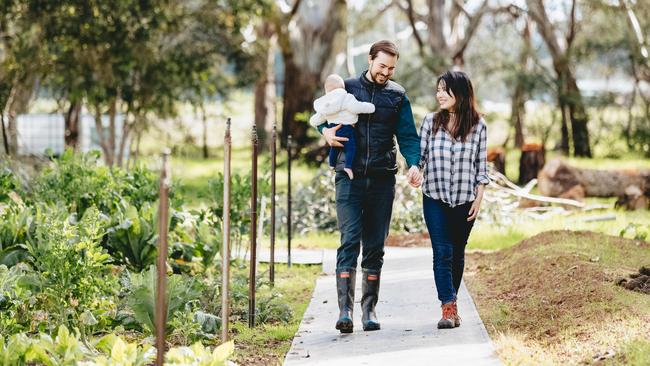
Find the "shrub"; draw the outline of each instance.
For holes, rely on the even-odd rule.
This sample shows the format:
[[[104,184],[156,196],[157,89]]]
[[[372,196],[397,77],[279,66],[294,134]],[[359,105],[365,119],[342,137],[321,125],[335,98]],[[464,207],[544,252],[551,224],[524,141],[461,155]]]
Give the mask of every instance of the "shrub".
[[[132,274],[130,278],[131,283],[130,286],[131,290],[127,297],[126,303],[143,329],[153,333],[155,329],[155,320],[154,316],[155,304],[156,282],[156,270],[154,266],[150,266],[148,270],[140,273]],[[186,304],[197,300],[201,294],[198,282],[193,278],[181,275],[174,274],[168,277],[167,282],[166,303],[167,301],[167,319],[171,320],[172,316],[178,312],[183,310]],[[170,327],[167,331],[173,331]],[[168,322],[168,327],[172,323]]]
[[[25,244],[32,226],[32,210],[15,204],[11,204],[0,210],[0,263],[10,267],[21,261],[25,260],[28,255],[27,248]]]
[[[114,215],[112,225],[108,228],[105,243],[106,247],[117,263],[126,265],[126,267],[135,272],[140,272],[151,265],[155,263],[157,252],[157,244],[158,236],[156,232],[157,221],[156,212],[157,207],[151,205],[146,202],[140,210],[134,206],[126,202],[121,205],[121,210],[117,210]]]
[[[103,233],[104,220],[97,209],[91,208],[86,211],[81,220],[77,221],[74,215],[68,217],[66,212],[59,208],[37,207],[34,218],[36,223],[33,236],[29,238],[26,245],[30,258],[30,262],[38,276],[38,308],[50,314],[55,314],[59,322],[75,325],[84,319],[79,317],[83,314],[97,316],[104,314],[106,302],[110,303],[115,293],[116,277],[111,273],[110,256],[98,245]],[[48,324],[51,328],[57,324]]]

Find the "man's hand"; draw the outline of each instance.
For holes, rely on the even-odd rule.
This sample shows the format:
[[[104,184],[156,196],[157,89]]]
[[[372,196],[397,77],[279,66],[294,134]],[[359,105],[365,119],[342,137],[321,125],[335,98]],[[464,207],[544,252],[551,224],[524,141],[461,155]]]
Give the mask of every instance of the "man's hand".
[[[423,177],[419,170],[420,169],[416,166],[412,166],[409,170],[407,174],[408,181],[411,186],[415,188],[419,188],[422,183]]]
[[[336,131],[341,128],[342,125],[339,124],[334,127],[330,128],[323,128],[322,133],[326,140],[328,144],[332,147],[343,147],[343,146],[340,141],[348,141],[348,139],[349,138],[336,136]]]

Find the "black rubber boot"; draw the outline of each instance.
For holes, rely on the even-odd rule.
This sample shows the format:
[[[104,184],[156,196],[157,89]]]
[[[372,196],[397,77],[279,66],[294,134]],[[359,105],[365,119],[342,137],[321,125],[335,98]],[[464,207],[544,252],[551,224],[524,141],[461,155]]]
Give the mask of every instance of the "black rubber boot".
[[[348,270],[337,270],[336,277],[336,282],[339,308],[340,312],[339,318],[336,324],[336,329],[340,330],[341,333],[353,333],[353,311],[356,276],[356,269],[350,269]]]
[[[378,295],[380,283],[380,270],[375,270],[363,269],[362,286],[362,297],[361,301],[363,330],[366,331],[380,330],[380,324],[377,319],[375,311],[375,307],[378,301]]]

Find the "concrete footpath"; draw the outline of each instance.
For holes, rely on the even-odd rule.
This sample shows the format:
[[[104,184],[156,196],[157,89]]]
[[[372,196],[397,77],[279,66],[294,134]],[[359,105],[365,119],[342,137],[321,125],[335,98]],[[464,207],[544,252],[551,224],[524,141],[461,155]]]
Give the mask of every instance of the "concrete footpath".
[[[439,330],[435,327],[441,314],[433,277],[431,248],[402,248],[386,247],[377,312],[382,330],[369,332],[362,331],[360,306],[361,290],[361,273],[357,273],[354,315],[354,333],[342,335],[334,327],[338,314],[335,284],[335,251],[324,251],[323,270],[325,274],[318,279],[312,298],[283,365],[446,365],[501,365],[494,348],[469,294],[463,283],[458,300],[459,313],[464,321],[459,328]]]

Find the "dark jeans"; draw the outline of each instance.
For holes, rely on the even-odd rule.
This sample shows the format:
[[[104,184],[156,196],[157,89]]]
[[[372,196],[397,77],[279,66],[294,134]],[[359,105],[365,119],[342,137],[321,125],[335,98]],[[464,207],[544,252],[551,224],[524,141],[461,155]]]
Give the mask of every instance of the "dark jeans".
[[[338,171],[335,178],[337,218],[341,237],[341,243],[337,253],[337,270],[344,270],[357,267],[357,260],[361,246],[363,250],[361,267],[366,269],[380,270],[383,264],[384,246],[385,239],[388,235],[393,203],[395,192],[395,175],[376,177],[356,177],[351,181],[345,172]]]
[[[345,153],[345,168],[352,169],[352,164],[354,160],[356,153],[356,147],[355,130],[352,125],[341,125],[341,128],[336,131],[336,136],[348,138],[348,141],[341,142],[343,145],[343,150]],[[337,157],[341,149],[341,148],[337,148],[331,147],[329,154],[329,165],[332,167],[336,167]],[[336,124],[329,124],[328,127],[332,127],[336,126]]]
[[[475,220],[467,221],[468,214],[472,201],[452,208],[440,200],[435,200],[423,194],[423,211],[426,224],[431,240],[433,252],[433,265],[434,277],[439,299],[443,305],[455,300],[461,283],[464,267],[465,247]]]

